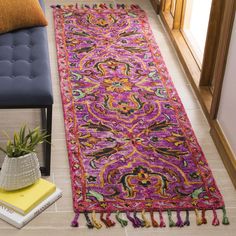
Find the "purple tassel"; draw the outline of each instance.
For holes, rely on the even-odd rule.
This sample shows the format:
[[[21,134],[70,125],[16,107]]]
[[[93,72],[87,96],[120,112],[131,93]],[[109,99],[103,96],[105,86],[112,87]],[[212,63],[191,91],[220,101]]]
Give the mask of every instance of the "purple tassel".
[[[127,210],[126,215],[128,219],[133,225],[134,228],[137,228],[141,225],[138,225],[135,219],[131,217],[130,212],[129,213]]]
[[[74,227],[78,227],[79,225],[78,221],[79,217],[79,213],[76,213],[74,218],[72,222],[71,221],[71,226]]]
[[[180,211],[181,210],[177,210],[177,219],[176,226],[179,227],[183,227],[184,225],[184,223],[181,218]]]
[[[145,225],[145,222],[137,217],[137,212],[134,212],[134,219],[135,219],[137,224],[142,227],[146,226]]]

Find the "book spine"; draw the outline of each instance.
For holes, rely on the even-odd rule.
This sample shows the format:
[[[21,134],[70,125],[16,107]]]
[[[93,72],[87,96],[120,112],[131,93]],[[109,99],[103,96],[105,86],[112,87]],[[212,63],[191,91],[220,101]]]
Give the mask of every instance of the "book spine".
[[[48,201],[44,204],[46,205],[44,205],[31,214],[29,213],[25,218],[20,227],[22,227],[28,223],[30,221],[37,216],[51,205],[60,198],[61,198],[62,194],[62,193],[59,194],[54,196],[54,198],[52,198]]]
[[[62,196],[62,191],[59,189],[57,189],[55,193],[54,193],[46,199],[31,211],[31,212],[24,216],[11,209],[6,207],[6,206],[0,204],[0,219],[1,219],[14,226],[18,228],[21,228],[34,218],[51,205]]]

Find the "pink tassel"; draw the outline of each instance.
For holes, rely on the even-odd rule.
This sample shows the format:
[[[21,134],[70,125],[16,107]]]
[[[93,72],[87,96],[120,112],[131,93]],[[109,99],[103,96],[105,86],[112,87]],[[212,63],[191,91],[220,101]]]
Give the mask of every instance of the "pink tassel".
[[[213,208],[213,213],[214,217],[212,223],[212,225],[217,226],[220,224],[219,220],[217,216],[217,214],[215,208]]]
[[[113,227],[116,223],[110,219],[111,213],[112,212],[108,212],[106,218],[107,224],[108,222],[109,227]]]
[[[116,223],[109,218],[111,214],[112,213],[108,213],[105,219],[103,218],[104,214],[103,211],[100,216],[100,220],[107,226],[105,227],[109,227],[107,228],[114,226],[115,224]]]
[[[163,211],[159,210],[160,222],[159,226],[162,228],[162,227],[166,227],[166,225],[163,218],[162,212]]]
[[[150,213],[150,215],[153,228],[154,227],[159,227],[158,223],[154,218],[154,214],[152,210]]]

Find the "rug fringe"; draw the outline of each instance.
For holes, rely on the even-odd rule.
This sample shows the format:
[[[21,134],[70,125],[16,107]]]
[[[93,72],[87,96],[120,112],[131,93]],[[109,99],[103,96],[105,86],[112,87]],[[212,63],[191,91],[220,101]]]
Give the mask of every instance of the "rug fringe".
[[[110,212],[108,213],[107,214],[106,218],[103,217],[104,215],[103,211],[100,216],[100,220],[107,226],[105,227],[109,227],[107,228],[115,226],[116,223],[110,219],[111,212],[110,214]]]
[[[176,226],[179,227],[184,227],[184,222],[183,222],[180,214],[180,210],[177,210],[177,219]]]
[[[139,226],[142,227],[146,226],[145,225],[145,222],[136,215],[139,213],[135,212],[134,213],[134,218]]]
[[[228,218],[227,215],[225,207],[225,205],[222,209],[223,213],[223,217],[222,224],[227,225],[231,224],[230,223]]]
[[[150,211],[150,216],[153,228],[154,227],[159,227],[159,225],[157,221],[155,220],[153,211]]]
[[[203,209],[202,212],[202,221],[201,219],[202,223],[203,224],[207,224],[207,219],[205,217],[205,211],[207,210]]]
[[[202,219],[200,218],[199,213],[197,209],[193,210],[195,211],[196,220],[196,224],[199,225],[203,224],[202,223]]]
[[[162,214],[162,210],[159,210],[160,221],[160,225],[158,225],[162,228],[167,226],[166,225],[164,221],[163,215]]]
[[[213,208],[213,217],[214,217],[212,221],[212,225],[217,226],[220,224],[219,220],[217,216],[217,214],[215,208]]]
[[[92,220],[91,219],[93,226],[94,224],[94,228],[95,227],[98,229],[102,228],[102,224],[97,220],[95,211],[93,211],[92,214],[91,218]]]
[[[77,2],[75,5],[69,4],[71,5],[62,5],[58,4],[56,5],[51,5],[51,8],[64,9],[92,9],[96,10],[107,9],[111,9],[132,10],[139,10],[141,9],[139,5],[135,4],[128,5],[126,4],[111,4],[113,3],[108,4],[104,3],[96,4],[83,4],[79,5]]]
[[[176,226],[176,225],[173,220],[172,218],[172,214],[171,210],[169,210],[167,211],[169,223],[169,227],[173,227]]]
[[[121,227],[124,227],[128,225],[128,221],[121,218],[120,219],[120,215],[119,217],[120,213],[118,210],[116,213],[116,219],[121,225]]]
[[[79,220],[79,213],[76,213],[74,218],[71,223],[71,226],[74,227],[79,227],[78,218]]]
[[[159,225],[154,216],[155,211],[150,210],[150,221],[144,209],[141,213],[141,219],[138,215],[138,211],[134,211],[132,216],[130,211],[125,212],[127,217],[128,221],[120,217],[121,212],[117,211],[115,214],[116,221],[123,227],[127,226],[129,221],[131,222],[134,228],[144,227],[148,228],[152,226],[153,228],[162,227],[166,227],[163,216],[163,212],[160,208],[157,212],[159,212],[160,221]],[[110,218],[112,212],[108,211],[105,217],[105,212],[100,212],[100,218],[101,222],[97,219],[95,211],[92,211],[92,213],[84,212],[85,218],[87,223],[87,227],[90,229],[95,228],[100,229],[102,226],[101,221],[108,228],[115,226],[117,223]],[[185,210],[186,216],[184,222],[181,217],[181,209],[176,210],[167,210],[167,214],[169,223],[169,227],[182,227],[190,225],[189,214],[189,210]],[[207,224],[207,220],[205,215],[206,209],[199,209],[195,208],[194,210],[196,218],[196,224],[198,225]],[[212,225],[217,226],[221,223],[218,218],[217,213],[215,208],[212,209],[213,215]],[[230,225],[227,215],[225,207],[223,205],[222,209],[223,213],[222,224],[225,225]],[[76,213],[71,223],[71,227],[79,227],[79,219],[80,213]],[[176,224],[172,217],[172,212],[176,212],[176,217],[177,219]],[[199,210],[201,210],[201,215],[200,217]]]
[[[91,221],[87,212],[84,212],[85,218],[87,222],[87,227],[90,229],[94,228],[94,226]]]
[[[186,210],[186,217],[184,223],[185,226],[189,226],[190,225],[189,216],[189,212],[190,211]]]

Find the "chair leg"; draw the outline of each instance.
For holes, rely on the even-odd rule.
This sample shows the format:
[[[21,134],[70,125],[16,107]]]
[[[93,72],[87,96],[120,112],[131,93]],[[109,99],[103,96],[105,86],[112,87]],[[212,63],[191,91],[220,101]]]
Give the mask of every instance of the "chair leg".
[[[45,167],[41,167],[40,170],[41,168],[42,175],[46,176],[50,176],[51,157],[51,143],[52,125],[52,105],[49,106],[41,109],[42,122],[42,126],[43,130],[46,130],[48,135],[49,135],[47,138],[47,142],[44,143],[44,159]]]
[[[47,133],[49,136],[47,138],[47,142],[45,142],[46,147],[45,160],[45,174],[46,176],[50,176],[51,160],[51,145],[52,125],[52,105],[51,105],[47,107]]]

